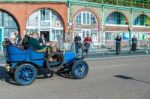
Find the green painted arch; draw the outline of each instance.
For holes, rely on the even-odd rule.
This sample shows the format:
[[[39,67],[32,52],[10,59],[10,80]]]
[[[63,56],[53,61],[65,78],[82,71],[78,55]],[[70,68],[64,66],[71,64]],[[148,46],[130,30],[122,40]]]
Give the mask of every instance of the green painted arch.
[[[74,24],[74,22],[77,16],[82,12],[89,12],[95,17],[97,22],[98,28],[100,31],[100,27],[101,19],[98,13],[92,9],[90,8],[80,8],[73,13],[75,14],[73,14],[71,19],[73,24]]]
[[[137,16],[134,21],[133,24],[133,25],[140,26],[150,26],[150,17],[149,16],[145,14],[140,14],[142,15]]]
[[[129,22],[127,18],[124,13],[116,11],[115,11],[111,13],[106,17],[105,22],[107,24],[121,25],[129,25]]]

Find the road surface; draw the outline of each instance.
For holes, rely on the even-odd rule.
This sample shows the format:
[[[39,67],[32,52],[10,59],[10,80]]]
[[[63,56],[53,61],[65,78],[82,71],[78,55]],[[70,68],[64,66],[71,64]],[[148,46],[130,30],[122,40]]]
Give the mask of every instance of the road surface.
[[[90,66],[89,74],[86,78],[81,80],[77,80],[66,78],[61,77],[56,75],[55,74],[53,78],[41,79],[43,78],[37,78],[35,82],[31,85],[27,86],[20,86],[12,84],[7,82],[3,79],[6,75],[3,67],[1,65],[0,70],[1,79],[0,82],[0,99],[150,99],[150,57],[148,56],[135,56],[133,57],[116,57],[118,58],[97,59],[87,60]]]

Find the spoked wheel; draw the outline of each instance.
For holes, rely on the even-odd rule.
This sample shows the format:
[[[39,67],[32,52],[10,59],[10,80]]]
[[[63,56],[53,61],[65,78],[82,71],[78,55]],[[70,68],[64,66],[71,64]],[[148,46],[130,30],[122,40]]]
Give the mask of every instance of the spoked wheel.
[[[72,67],[72,76],[76,79],[82,79],[87,76],[89,68],[87,63],[85,61],[81,60],[80,60],[76,62],[75,62]]]
[[[32,84],[36,78],[37,74],[37,70],[36,69],[33,65],[29,64],[23,64],[19,66],[15,71],[14,77],[16,82],[20,85],[24,86],[27,85]]]
[[[57,71],[61,69],[63,65],[64,58],[62,53],[58,52],[57,52],[50,54],[47,59],[46,62],[47,68],[51,71]]]

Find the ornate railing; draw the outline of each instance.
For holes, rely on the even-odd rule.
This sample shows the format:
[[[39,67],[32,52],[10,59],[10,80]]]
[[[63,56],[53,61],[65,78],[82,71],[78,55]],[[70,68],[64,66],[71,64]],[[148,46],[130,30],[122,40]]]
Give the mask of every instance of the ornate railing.
[[[99,3],[110,4],[124,6],[130,6],[144,8],[150,8],[150,1],[148,0],[83,0],[86,1]]]

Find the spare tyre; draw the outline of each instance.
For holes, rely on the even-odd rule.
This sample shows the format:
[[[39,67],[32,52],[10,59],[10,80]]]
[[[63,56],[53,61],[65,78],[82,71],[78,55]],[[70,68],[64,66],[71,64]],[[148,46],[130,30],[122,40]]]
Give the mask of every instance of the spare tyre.
[[[63,65],[64,60],[63,53],[57,52],[55,52],[49,55],[48,56],[46,62],[47,68],[51,71],[57,71],[61,69]]]

